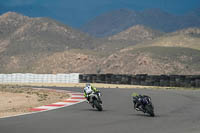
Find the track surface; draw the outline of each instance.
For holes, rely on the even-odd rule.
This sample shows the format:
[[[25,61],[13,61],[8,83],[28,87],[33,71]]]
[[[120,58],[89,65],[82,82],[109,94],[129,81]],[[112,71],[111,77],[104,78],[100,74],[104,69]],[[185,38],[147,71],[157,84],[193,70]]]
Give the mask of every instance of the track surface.
[[[103,95],[102,97],[104,108],[104,112],[99,112],[91,108],[86,102],[78,104],[68,107],[50,111],[28,115],[0,119],[0,133],[131,133],[135,132],[146,133],[200,133],[200,91],[195,91],[155,90],[129,89],[121,89],[118,88],[114,89],[100,89]],[[153,118],[143,114],[143,113],[134,111],[132,102],[131,93],[136,92],[149,95],[152,99],[155,108],[155,112],[157,116]],[[81,91],[79,88],[75,88],[71,89],[67,88],[66,90]],[[59,89],[66,89],[66,88],[56,88]]]

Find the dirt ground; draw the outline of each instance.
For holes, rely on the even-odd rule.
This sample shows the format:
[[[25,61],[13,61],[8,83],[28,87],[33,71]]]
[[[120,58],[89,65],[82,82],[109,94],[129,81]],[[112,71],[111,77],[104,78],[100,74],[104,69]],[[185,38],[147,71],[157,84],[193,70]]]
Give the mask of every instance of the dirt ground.
[[[134,88],[141,89],[157,89],[155,90],[160,89],[158,90],[162,89],[166,90],[167,89],[184,90],[200,90],[200,88],[195,88],[179,87],[169,87],[153,86],[147,86],[137,85],[133,85],[117,84],[111,84],[95,83],[91,83],[94,87],[99,88],[121,88],[130,89]],[[37,86],[42,87],[40,86],[45,87],[45,86],[50,87],[50,86],[53,87],[78,87],[82,88],[85,87],[85,83],[20,83],[16,84],[18,83],[13,83],[13,85],[31,86]]]
[[[0,85],[0,117],[10,116],[14,115],[27,113],[30,112],[30,108],[36,107],[49,104],[56,102],[58,102],[62,100],[70,97],[70,95],[65,92],[57,92],[45,89],[34,89],[30,87],[22,87],[15,85]]]

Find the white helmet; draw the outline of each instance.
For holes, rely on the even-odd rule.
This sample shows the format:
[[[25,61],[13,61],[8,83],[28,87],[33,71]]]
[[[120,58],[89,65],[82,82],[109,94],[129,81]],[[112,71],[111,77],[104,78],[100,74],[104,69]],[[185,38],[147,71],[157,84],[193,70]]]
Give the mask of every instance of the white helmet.
[[[86,87],[92,86],[90,84],[90,83],[86,83]]]

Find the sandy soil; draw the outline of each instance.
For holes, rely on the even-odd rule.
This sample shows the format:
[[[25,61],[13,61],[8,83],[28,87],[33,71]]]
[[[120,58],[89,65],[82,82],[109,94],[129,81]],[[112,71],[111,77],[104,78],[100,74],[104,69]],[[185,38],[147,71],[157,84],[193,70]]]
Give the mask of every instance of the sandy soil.
[[[168,89],[185,90],[200,90],[200,88],[189,88],[185,87],[187,88],[179,87],[168,87],[152,86],[148,86],[136,85],[132,85],[116,84],[111,84],[95,83],[91,83],[94,87],[99,88],[124,88],[129,89],[127,88],[133,89],[131,88],[146,89]],[[85,83],[27,83],[21,84],[23,83],[15,84],[17,83],[13,84],[14,85],[35,86],[43,86],[60,87],[81,87],[81,88],[85,87]]]
[[[31,112],[30,109],[31,108],[49,104],[56,102],[58,102],[62,100],[70,97],[70,95],[66,93],[61,92],[57,92],[45,89],[39,89],[27,88],[17,86],[5,85],[0,85],[0,117],[9,116],[13,115],[26,113]]]

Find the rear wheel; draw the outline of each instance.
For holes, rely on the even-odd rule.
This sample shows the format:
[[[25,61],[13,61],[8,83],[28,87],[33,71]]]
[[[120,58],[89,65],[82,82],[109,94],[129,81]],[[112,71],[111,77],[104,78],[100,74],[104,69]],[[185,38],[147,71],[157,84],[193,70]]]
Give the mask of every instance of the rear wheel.
[[[145,107],[146,111],[150,116],[154,117],[155,116],[154,112],[153,107],[152,105],[146,105]]]
[[[100,103],[96,100],[93,101],[95,106],[98,110],[98,111],[102,111],[103,109],[101,104],[98,104]]]

